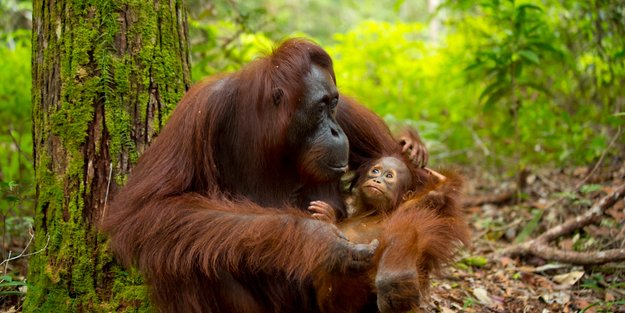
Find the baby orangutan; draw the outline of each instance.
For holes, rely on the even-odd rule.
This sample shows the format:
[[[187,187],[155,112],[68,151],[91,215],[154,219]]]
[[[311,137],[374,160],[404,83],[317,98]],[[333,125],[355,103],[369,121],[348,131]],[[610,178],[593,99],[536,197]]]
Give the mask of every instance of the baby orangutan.
[[[468,230],[457,201],[462,181],[459,176],[451,172],[445,176],[429,169],[412,166],[402,156],[385,156],[357,170],[352,186],[351,202],[347,219],[338,223],[338,227],[351,242],[358,243],[379,239],[380,244],[374,261],[376,265],[370,272],[354,277],[320,276],[315,282],[318,300],[323,312],[403,312],[418,307],[422,297],[429,290],[429,275],[451,260],[456,249],[461,242],[467,244]],[[335,223],[334,209],[323,201],[312,201],[309,208],[314,218]]]
[[[356,215],[379,213],[387,213],[393,210],[398,204],[404,194],[409,191],[413,184],[413,178],[409,169],[403,161],[395,157],[383,157],[375,161],[375,162],[356,184],[356,188],[353,195],[353,202],[348,210],[349,216],[352,217]],[[335,210],[328,204],[322,201],[312,201],[308,209],[312,212],[312,216],[318,219],[333,223],[336,223]]]

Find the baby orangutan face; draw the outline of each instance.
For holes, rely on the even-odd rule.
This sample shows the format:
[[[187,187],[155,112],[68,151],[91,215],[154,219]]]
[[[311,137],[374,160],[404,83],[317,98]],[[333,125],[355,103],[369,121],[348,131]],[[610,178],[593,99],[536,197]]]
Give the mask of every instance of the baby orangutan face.
[[[408,168],[402,161],[394,157],[382,157],[371,167],[362,181],[357,187],[360,199],[362,204],[372,209],[387,211],[392,210],[412,182],[412,177]]]

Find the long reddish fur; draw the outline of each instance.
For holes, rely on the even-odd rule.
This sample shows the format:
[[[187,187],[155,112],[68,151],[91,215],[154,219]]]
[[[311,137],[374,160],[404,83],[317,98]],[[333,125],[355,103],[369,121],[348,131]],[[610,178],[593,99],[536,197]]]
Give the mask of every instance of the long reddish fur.
[[[460,204],[461,190],[464,179],[453,170],[440,171],[447,178],[442,182],[434,177],[425,174],[424,170],[417,170],[416,174],[421,183],[414,192],[408,194],[392,212],[358,212],[353,218],[339,224],[339,228],[354,242],[368,242],[376,238],[381,239],[374,262],[376,266],[367,273],[355,277],[327,276],[319,277],[316,281],[318,300],[323,312],[377,312],[376,295],[376,280],[387,277],[396,279],[395,284],[401,279],[409,280],[402,283],[410,288],[396,288],[392,295],[392,299],[415,299],[413,309],[418,305],[420,300],[428,293],[431,274],[440,273],[442,267],[452,261],[457,250],[462,245],[469,245],[469,229]]]
[[[341,255],[336,254],[336,237],[323,222],[311,220],[305,210],[310,200],[323,200],[339,207],[343,205],[338,181],[319,184],[312,183],[295,168],[297,155],[284,147],[291,117],[303,92],[303,80],[313,64],[323,67],[334,77],[331,58],[319,46],[303,40],[288,40],[269,56],[253,62],[240,71],[206,80],[192,87],[182,99],[158,137],[139,159],[126,184],[115,196],[102,227],[111,237],[110,246],[125,266],[137,266],[147,277],[156,306],[163,312],[318,312],[317,294],[312,288],[312,277],[325,277],[335,273],[333,266],[341,263]],[[362,164],[396,149],[397,143],[384,123],[379,117],[353,100],[341,96],[336,118],[350,141],[350,167],[359,168]],[[432,253],[432,263],[437,265],[441,254]],[[275,104],[276,88],[284,92]],[[294,196],[294,185],[300,190]]]
[[[334,79],[331,59],[321,47],[304,40],[288,40],[269,56],[253,62],[240,71],[206,80],[193,86],[182,99],[158,137],[139,159],[124,187],[116,194],[102,227],[111,237],[110,245],[120,261],[127,266],[137,266],[145,275],[150,285],[154,301],[161,312],[296,312],[317,311],[315,297],[310,281],[313,276],[332,272],[332,266],[343,262],[335,252],[336,236],[324,223],[310,220],[304,211],[311,196],[343,207],[338,181],[319,184],[310,183],[308,177],[302,177],[296,167],[297,151],[287,151],[285,144],[290,119],[303,92],[304,78],[314,64],[326,69]],[[377,154],[380,148],[395,143],[389,131],[380,118],[354,101],[341,99],[337,118],[351,142],[350,166],[357,166]],[[302,194],[294,194],[293,186],[299,186]],[[277,104],[275,90],[282,90]]]

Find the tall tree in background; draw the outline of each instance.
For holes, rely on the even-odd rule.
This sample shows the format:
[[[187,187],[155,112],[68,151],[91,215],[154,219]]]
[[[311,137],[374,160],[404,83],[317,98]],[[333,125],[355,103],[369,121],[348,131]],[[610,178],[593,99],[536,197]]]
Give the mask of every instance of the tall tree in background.
[[[51,1],[35,0],[33,4],[32,68],[33,136],[36,189],[35,250],[42,251],[31,257],[29,279],[31,284],[24,307],[25,311],[55,312],[76,311],[117,311],[141,305],[145,292],[139,281],[132,281],[133,275],[125,272],[115,264],[107,246],[106,238],[97,232],[97,227],[117,186],[122,184],[132,165],[166,120],[169,114],[190,83],[186,15],[183,1],[142,1],[136,0],[116,1]]]

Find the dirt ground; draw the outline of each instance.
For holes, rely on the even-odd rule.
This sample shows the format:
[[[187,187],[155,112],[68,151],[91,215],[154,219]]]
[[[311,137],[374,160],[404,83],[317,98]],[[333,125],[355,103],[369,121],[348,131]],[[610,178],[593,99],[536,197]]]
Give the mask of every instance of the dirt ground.
[[[429,303],[421,307],[424,312],[625,312],[625,262],[613,262],[599,265],[583,266],[555,262],[531,255],[512,258],[501,254],[502,250],[512,245],[515,240],[534,237],[570,218],[581,215],[595,203],[625,181],[625,163],[618,161],[597,169],[590,175],[593,169],[584,167],[562,170],[544,170],[524,173],[523,180],[526,185],[521,198],[512,198],[515,182],[502,182],[486,174],[467,173],[468,180],[465,195],[466,208],[473,232],[472,246],[465,249],[459,254],[459,262],[447,270],[443,276],[433,280]],[[551,247],[567,250],[594,251],[609,249],[623,249],[625,245],[625,200],[619,199],[606,213],[599,223],[588,226],[550,243]],[[480,203],[488,196],[496,203]]]

